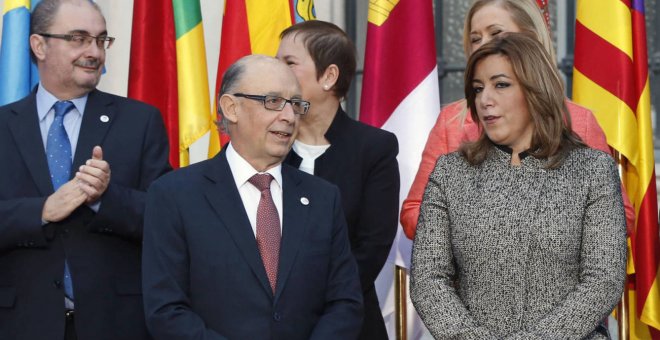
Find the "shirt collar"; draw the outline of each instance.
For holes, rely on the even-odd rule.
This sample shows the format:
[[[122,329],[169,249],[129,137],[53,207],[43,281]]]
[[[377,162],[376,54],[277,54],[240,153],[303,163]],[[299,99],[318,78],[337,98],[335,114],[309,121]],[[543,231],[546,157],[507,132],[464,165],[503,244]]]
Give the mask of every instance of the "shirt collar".
[[[37,109],[39,121],[43,121],[46,117],[48,113],[59,99],[55,97],[52,93],[45,89],[41,83],[39,83],[36,94]],[[82,116],[84,113],[84,111],[88,97],[88,93],[83,96],[78,98],[70,99],[70,100],[74,105],[79,115]]]
[[[230,142],[227,147],[226,154],[227,160],[234,178],[237,188],[239,188],[245,184],[251,177],[259,172],[255,169],[235,150]],[[276,166],[269,169],[264,173],[270,173],[273,177],[275,182],[282,188],[282,179],[281,170],[282,166],[281,163]]]

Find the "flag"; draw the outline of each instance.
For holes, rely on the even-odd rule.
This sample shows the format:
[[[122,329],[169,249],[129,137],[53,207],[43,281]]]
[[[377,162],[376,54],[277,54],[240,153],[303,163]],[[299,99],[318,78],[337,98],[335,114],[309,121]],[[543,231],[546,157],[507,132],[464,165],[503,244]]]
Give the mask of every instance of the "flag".
[[[644,0],[579,0],[577,9],[573,97],[574,101],[593,110],[607,137],[608,143],[623,156],[623,183],[635,208],[636,220],[634,231],[630,236],[629,283],[627,289],[631,307],[629,312],[631,339],[660,339],[660,289],[658,275],[660,252],[660,241],[658,235],[657,200],[649,82],[646,42]]]
[[[400,203],[405,199],[418,168],[429,131],[434,124],[440,109],[439,92],[432,0],[400,0],[396,1],[372,0],[369,5],[366,51],[360,113],[360,121],[396,133],[399,143],[399,150],[398,160],[401,178]],[[392,294],[394,273],[393,264],[409,268],[412,243],[403,233],[400,226],[387,262],[377,281],[377,288],[382,306],[382,310],[391,336],[394,310]],[[421,330],[421,324],[418,319],[409,318],[408,328],[413,338],[417,338]],[[410,302],[408,310],[413,310]]]
[[[5,0],[4,5],[3,14],[2,44],[0,48],[0,80],[0,105],[4,105],[18,100],[28,95],[32,87],[38,83],[38,73],[35,66],[31,62],[30,55],[29,36],[30,14],[31,3],[30,0]],[[39,1],[34,1],[35,5]]]
[[[188,148],[198,139],[208,132],[212,133],[209,144],[209,157],[214,156],[219,150],[219,142],[211,113],[206,62],[206,56],[201,11],[199,0],[173,0],[174,15],[176,32],[177,73],[179,98],[179,139],[180,165],[184,166],[189,164]]]
[[[219,151],[217,133],[213,121],[210,103],[201,12],[199,0],[188,1],[184,0],[158,1],[136,0],[134,6],[128,93],[129,97],[144,101],[158,107],[163,116],[170,141],[170,162],[175,167],[189,165],[189,147],[206,133],[210,131],[209,158]]]
[[[226,0],[222,24],[220,51],[215,92],[215,99],[219,93],[223,74],[232,63],[244,56],[252,54],[261,54],[275,56],[277,51],[280,40],[279,36],[282,31],[296,22],[315,19],[313,0]],[[223,136],[223,144],[228,140],[227,136]]]
[[[170,163],[175,168],[179,166],[178,99],[177,77],[176,70],[176,39],[172,4],[168,1],[159,1],[138,0],[134,2],[130,60],[129,67],[128,97],[143,101],[157,107],[162,114],[170,144]]]

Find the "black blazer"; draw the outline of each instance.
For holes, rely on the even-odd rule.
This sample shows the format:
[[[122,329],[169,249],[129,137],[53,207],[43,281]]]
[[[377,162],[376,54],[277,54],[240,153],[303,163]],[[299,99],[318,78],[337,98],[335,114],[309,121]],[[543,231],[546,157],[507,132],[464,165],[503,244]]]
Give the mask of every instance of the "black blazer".
[[[282,237],[276,293],[272,293],[259,252],[254,234],[223,150],[214,158],[176,171],[157,180],[149,190],[145,215],[145,230],[143,259],[144,295],[149,330],[157,339],[280,339],[284,340],[309,339],[356,339],[362,322],[362,301],[356,264],[351,255],[337,187],[288,166],[282,165],[283,205]]]
[[[315,162],[314,174],[338,186],[340,190],[343,208],[346,215],[352,252],[357,260],[364,297],[365,311],[365,320],[360,339],[388,339],[375,289],[374,282],[386,261],[397,230],[400,182],[398,164],[396,159],[398,152],[398,142],[394,134],[351,119],[340,107],[325,136],[331,145]],[[284,163],[299,167],[302,159],[292,149]]]
[[[65,255],[71,268],[76,306],[76,329],[80,339],[148,339],[143,314],[140,273],[140,249],[146,188],[156,178],[171,169],[168,160],[168,144],[162,119],[157,109],[142,103],[95,90],[89,94],[82,122],[71,174],[91,156],[93,146],[100,145],[111,168],[111,178],[108,190],[103,194],[98,214],[83,204],[62,222],[41,225],[41,212],[46,199],[53,191],[39,126],[34,93],[19,101],[0,108],[0,158],[3,164],[0,168],[0,339],[20,340],[59,339],[64,338],[64,296],[62,282]],[[110,118],[105,122],[101,120],[102,114]]]

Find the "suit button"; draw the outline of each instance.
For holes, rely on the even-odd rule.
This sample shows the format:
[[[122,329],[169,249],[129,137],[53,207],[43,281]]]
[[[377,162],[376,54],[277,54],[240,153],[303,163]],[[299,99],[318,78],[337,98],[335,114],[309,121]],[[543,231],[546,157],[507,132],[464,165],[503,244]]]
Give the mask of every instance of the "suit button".
[[[56,279],[57,280],[53,280],[53,284],[55,288],[61,289],[62,287],[62,283],[61,281]]]
[[[35,242],[31,241],[27,243],[29,244],[28,245],[31,247],[33,247],[35,244]]]
[[[275,314],[274,312],[273,318],[274,320],[279,322],[280,320],[281,322],[281,316],[280,314],[276,312]]]

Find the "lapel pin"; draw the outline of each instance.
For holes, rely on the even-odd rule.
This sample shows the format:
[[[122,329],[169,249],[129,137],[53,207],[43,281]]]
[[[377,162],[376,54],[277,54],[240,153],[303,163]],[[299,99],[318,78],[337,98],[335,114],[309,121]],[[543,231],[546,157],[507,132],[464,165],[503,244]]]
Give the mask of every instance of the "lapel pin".
[[[100,121],[104,123],[107,123],[109,121],[109,117],[106,115],[101,115],[100,117]]]
[[[310,203],[308,198],[304,197],[301,197],[300,201],[303,205],[307,206],[305,205],[309,205],[309,203]]]

